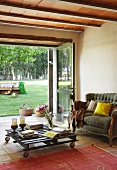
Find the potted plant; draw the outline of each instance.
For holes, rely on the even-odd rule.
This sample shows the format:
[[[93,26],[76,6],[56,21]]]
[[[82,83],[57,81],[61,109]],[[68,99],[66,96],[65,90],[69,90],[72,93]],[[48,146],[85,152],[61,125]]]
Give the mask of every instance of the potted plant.
[[[36,116],[41,117],[45,117],[48,122],[49,127],[52,127],[53,125],[53,121],[52,123],[53,114],[52,116],[51,112],[48,111],[48,105],[47,104],[40,106],[41,105],[36,106],[35,111]]]
[[[38,105],[37,107],[36,105],[35,112],[36,116],[39,117],[44,117],[44,113],[47,109],[48,106],[46,105],[41,105],[43,106]]]

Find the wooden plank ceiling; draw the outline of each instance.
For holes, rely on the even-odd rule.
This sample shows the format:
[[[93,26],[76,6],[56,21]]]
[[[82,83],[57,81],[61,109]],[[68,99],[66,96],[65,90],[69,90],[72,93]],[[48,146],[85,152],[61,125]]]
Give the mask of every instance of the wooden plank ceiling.
[[[4,25],[13,25],[29,27],[33,27],[49,29],[54,30],[60,30],[76,32],[81,32],[85,30],[86,28],[91,27],[101,27],[102,24],[108,22],[117,22],[117,0],[62,0],[0,0],[0,24]],[[72,42],[72,39],[68,39],[52,37],[47,37],[22,35],[12,34],[11,35],[2,33],[0,31],[0,43],[18,43],[18,44],[22,43],[31,44],[31,43],[36,44],[47,44],[51,46],[62,45],[60,44]]]

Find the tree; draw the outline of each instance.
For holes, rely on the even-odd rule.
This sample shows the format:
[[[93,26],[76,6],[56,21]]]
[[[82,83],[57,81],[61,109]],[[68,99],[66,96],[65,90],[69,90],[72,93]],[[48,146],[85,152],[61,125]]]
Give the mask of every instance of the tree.
[[[18,75],[20,75],[20,79],[24,79],[28,77],[33,78],[38,76],[35,76],[35,74],[41,76],[43,75],[45,70],[47,70],[47,49],[36,47],[31,47],[13,46],[0,46],[0,69],[5,75],[5,79],[7,79],[9,74],[13,74],[16,79],[18,78]],[[36,69],[36,73],[35,72]]]
[[[46,51],[42,51],[42,53],[41,53],[36,56],[36,61],[35,59],[34,63],[36,67],[36,78],[40,78],[42,75],[45,79],[47,75],[44,74],[47,73],[47,68],[48,64],[47,57],[47,49]]]
[[[72,54],[71,55],[72,52],[71,47],[66,47],[68,48],[63,48],[59,50],[58,57],[58,71],[59,77],[63,77],[63,72],[67,72],[64,74],[67,76],[64,76],[68,79],[66,80],[69,80],[70,73],[70,69],[71,65],[68,65],[72,62],[70,62]]]

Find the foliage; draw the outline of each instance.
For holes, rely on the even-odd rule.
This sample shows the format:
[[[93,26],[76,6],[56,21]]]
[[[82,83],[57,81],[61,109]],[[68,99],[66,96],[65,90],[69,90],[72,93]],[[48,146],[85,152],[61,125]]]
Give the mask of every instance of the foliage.
[[[71,47],[67,47],[67,48],[60,49],[58,53],[58,75],[59,79],[61,77],[63,77],[63,72],[66,72],[64,76],[65,76],[67,80],[69,80],[70,74],[69,69],[70,71],[71,64],[70,66],[71,62],[72,56],[71,58],[72,54],[72,48]]]
[[[39,112],[43,112],[42,113],[49,111],[47,109],[48,105],[46,104],[47,105],[43,105],[39,106],[41,105],[36,106],[36,109],[35,110]]]
[[[45,74],[45,69],[47,71],[48,64],[47,57],[43,56],[46,54],[42,53],[39,55],[39,53],[36,57],[34,62],[36,71],[36,79],[37,79],[42,76],[46,76],[47,74],[46,72]]]
[[[54,126],[53,125],[53,115],[49,112],[45,112],[44,115],[49,124],[50,127]]]
[[[31,76],[28,78],[36,78],[36,76],[34,75],[39,74],[41,77],[45,72],[46,69],[47,71],[47,49],[35,47],[31,47],[13,46],[0,46],[0,71],[7,76],[4,78],[7,79],[9,74],[14,74],[17,80],[17,76],[20,75],[20,79],[24,79],[28,77],[29,74]]]
[[[48,122],[51,128],[52,126],[52,122],[53,124],[52,119],[53,117],[52,112],[51,114],[48,110],[48,104],[44,104],[46,105],[43,105],[39,106],[41,105],[36,106],[36,109],[34,109],[38,112],[39,112],[43,113]]]

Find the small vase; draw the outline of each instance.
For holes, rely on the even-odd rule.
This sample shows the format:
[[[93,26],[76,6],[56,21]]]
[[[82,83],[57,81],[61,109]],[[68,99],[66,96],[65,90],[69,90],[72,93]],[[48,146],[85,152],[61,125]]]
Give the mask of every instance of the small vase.
[[[53,124],[51,120],[51,123],[49,120],[48,122],[48,128],[51,129],[53,128]]]
[[[49,124],[48,123],[48,128],[51,129],[53,128],[53,126]]]

